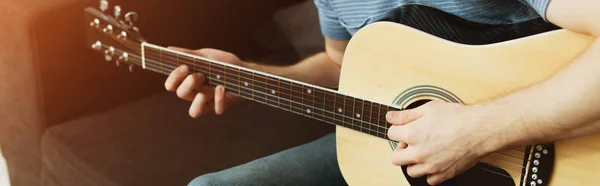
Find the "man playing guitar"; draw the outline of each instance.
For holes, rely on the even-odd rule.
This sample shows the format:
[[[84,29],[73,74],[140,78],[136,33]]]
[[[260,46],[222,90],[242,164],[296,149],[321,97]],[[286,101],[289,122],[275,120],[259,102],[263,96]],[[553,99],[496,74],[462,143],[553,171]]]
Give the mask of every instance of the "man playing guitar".
[[[387,113],[387,121],[395,125],[386,132],[389,138],[401,143],[391,155],[391,163],[398,166],[408,165],[407,174],[413,177],[427,176],[428,184],[436,185],[461,173],[473,166],[485,155],[510,146],[542,143],[600,132],[600,99],[597,95],[600,91],[600,41],[597,40],[580,56],[554,76],[538,84],[490,101],[469,106],[451,103],[431,102],[415,109]],[[315,0],[319,13],[322,30],[326,43],[326,50],[291,66],[281,67],[264,65],[242,61],[232,53],[213,49],[192,50],[173,48],[181,51],[325,87],[337,87],[344,52],[350,38],[361,28],[380,19],[385,13],[397,7],[409,4],[418,4],[436,8],[474,22],[490,24],[510,24],[542,17],[547,21],[566,29],[600,38],[600,1],[594,0],[475,0],[469,1],[447,0],[379,0],[370,1],[348,0]],[[201,176],[192,181],[189,185],[342,185],[346,184],[338,168],[335,147],[335,134],[331,134],[316,141],[226,170]],[[165,84],[167,90],[175,92],[181,98],[193,102],[188,113],[195,118],[212,111],[221,114],[240,98],[227,94],[222,86],[214,88],[203,85],[206,79],[203,74],[189,74],[189,67],[181,66],[171,73]]]

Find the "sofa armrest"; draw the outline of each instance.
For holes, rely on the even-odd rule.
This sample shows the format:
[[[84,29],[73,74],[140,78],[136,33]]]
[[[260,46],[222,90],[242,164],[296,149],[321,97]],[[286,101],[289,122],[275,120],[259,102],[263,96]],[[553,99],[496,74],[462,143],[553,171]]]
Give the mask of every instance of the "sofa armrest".
[[[137,72],[129,75],[126,69],[112,68],[102,61],[100,56],[85,47],[85,28],[83,20],[83,8],[89,5],[89,0],[46,0],[42,1],[26,0],[19,1],[11,0],[0,0],[0,27],[3,31],[0,35],[0,143],[6,156],[13,185],[39,185],[40,155],[39,150],[42,133],[49,126],[128,102],[162,90],[161,83],[163,77],[156,74]]]

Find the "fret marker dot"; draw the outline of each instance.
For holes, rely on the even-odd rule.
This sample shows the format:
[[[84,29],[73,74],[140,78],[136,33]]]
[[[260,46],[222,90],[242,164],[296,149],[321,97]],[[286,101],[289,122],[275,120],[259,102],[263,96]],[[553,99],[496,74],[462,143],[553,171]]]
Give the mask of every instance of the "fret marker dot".
[[[307,113],[311,113],[311,110],[309,109],[306,110]]]
[[[312,90],[311,89],[307,89],[307,93],[310,94],[312,93]]]
[[[275,90],[271,90],[272,95],[273,94],[276,94],[276,91]]]
[[[338,108],[338,112],[342,113],[343,111],[343,109],[342,108]]]
[[[218,79],[221,79],[221,76],[220,75],[216,75],[217,80]]]
[[[249,83],[248,82],[244,82],[244,86],[247,86],[245,87],[249,86]]]
[[[356,116],[358,118],[362,117],[361,116],[361,115],[357,113]]]

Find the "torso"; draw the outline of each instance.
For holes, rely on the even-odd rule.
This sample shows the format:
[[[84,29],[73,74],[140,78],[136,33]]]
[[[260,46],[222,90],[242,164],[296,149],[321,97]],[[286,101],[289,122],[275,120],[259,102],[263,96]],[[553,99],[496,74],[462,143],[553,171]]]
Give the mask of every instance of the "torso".
[[[487,24],[507,24],[516,23],[533,19],[539,17],[535,10],[525,3],[519,0],[375,0],[371,1],[353,0],[329,0],[330,7],[339,15],[341,25],[345,27],[352,36],[361,28],[369,24],[377,21],[389,11],[400,6],[411,4],[423,5],[433,7],[458,16],[467,20]]]

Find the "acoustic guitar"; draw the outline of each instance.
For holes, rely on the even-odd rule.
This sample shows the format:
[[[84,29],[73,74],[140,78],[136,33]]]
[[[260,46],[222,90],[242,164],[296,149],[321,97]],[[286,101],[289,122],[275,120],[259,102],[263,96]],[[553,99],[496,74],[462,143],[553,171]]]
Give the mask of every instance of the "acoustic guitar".
[[[186,64],[195,72],[205,73],[211,86],[223,85],[229,93],[260,103],[318,120],[324,123],[337,125],[337,151],[340,168],[349,185],[382,185],[419,186],[428,185],[425,178],[412,178],[405,173],[406,167],[394,166],[389,159],[396,143],[386,138],[389,126],[384,117],[388,111],[413,108],[432,100],[469,104],[473,104],[495,98],[534,84],[548,78],[567,65],[581,53],[594,41],[592,37],[561,29],[540,19],[509,25],[487,25],[471,22],[429,7],[410,5],[393,10],[380,21],[364,27],[352,38],[345,53],[338,90],[333,90],[176,51],[152,44],[142,38],[137,28],[130,22],[138,17],[133,11],[124,15],[125,20],[118,20],[120,8],[116,9],[115,17],[93,8],[85,9],[86,25],[89,24],[89,47],[102,52],[106,60],[164,74],[168,74],[180,65]],[[492,153],[471,169],[442,184],[463,186],[484,185],[541,186],[599,185],[600,161],[600,134],[585,137],[523,147],[515,147]]]

